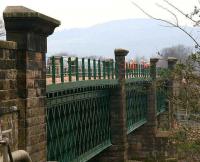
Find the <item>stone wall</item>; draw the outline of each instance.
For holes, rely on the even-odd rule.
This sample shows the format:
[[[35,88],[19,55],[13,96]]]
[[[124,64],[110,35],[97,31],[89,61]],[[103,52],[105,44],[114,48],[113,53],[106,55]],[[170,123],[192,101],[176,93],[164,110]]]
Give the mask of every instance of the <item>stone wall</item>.
[[[17,79],[16,60],[16,49],[17,47],[15,42],[1,41],[0,42],[0,107],[5,109],[9,109],[12,106],[18,106],[17,91],[17,82],[16,77]],[[13,129],[4,134],[6,136],[10,139],[10,143],[12,150],[16,150],[18,147],[18,114],[17,112],[13,112],[0,116],[1,122],[1,127],[3,132],[4,132],[11,129]]]

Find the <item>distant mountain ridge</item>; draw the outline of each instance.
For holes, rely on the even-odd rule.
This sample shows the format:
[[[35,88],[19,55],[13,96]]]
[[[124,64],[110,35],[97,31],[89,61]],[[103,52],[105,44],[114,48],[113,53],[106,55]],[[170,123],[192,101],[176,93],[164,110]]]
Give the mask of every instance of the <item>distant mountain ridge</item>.
[[[155,20],[147,19],[128,19],[126,20],[121,20],[111,21],[106,23],[94,25],[94,26],[86,28],[78,28],[60,31],[56,32],[48,38],[48,55],[64,52],[71,54],[75,54],[78,56],[88,56],[92,55],[108,57],[112,57],[114,56],[113,52],[115,48],[127,48],[130,52],[129,57],[133,57],[137,55],[139,57],[145,56],[146,58],[151,56],[163,48],[175,45],[182,44],[188,46],[194,46],[193,41],[185,34],[179,30],[175,28],[171,27],[165,27],[163,23]],[[186,27],[187,31],[193,30],[193,34],[198,34],[199,28]]]

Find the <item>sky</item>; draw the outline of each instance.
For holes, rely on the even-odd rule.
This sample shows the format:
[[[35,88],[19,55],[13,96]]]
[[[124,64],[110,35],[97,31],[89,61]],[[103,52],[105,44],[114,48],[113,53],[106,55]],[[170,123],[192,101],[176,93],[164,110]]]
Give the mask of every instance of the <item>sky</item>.
[[[0,13],[2,13],[6,6],[11,5],[22,5],[29,8],[47,15],[51,17],[55,18],[61,21],[61,26],[55,30],[87,27],[106,22],[113,20],[125,19],[140,18],[147,18],[147,16],[139,10],[133,4],[132,6],[131,0],[0,0]],[[173,21],[173,17],[171,16],[156,5],[158,3],[164,6],[168,6],[161,0],[132,0],[143,8],[149,13],[150,13],[154,16],[167,19]],[[182,10],[186,12],[186,13],[192,11],[194,5],[200,5],[197,0],[168,0],[171,2]],[[179,17],[184,26],[187,24],[183,16]]]

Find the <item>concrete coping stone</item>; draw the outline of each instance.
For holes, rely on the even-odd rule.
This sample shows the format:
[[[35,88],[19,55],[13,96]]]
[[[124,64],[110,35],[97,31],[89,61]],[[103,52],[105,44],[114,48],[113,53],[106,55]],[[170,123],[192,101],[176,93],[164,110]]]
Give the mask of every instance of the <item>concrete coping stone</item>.
[[[150,62],[154,63],[158,62],[159,58],[150,58]]]
[[[168,61],[173,62],[177,62],[178,59],[174,57],[168,57]]]
[[[115,56],[125,56],[130,52],[127,50],[122,48],[118,48],[114,50]]]
[[[42,19],[55,24],[59,25],[61,24],[60,21],[45,15],[30,9],[23,6],[7,6],[3,13],[3,16],[8,18],[11,17],[19,17],[26,18],[24,17],[33,18],[37,18]]]

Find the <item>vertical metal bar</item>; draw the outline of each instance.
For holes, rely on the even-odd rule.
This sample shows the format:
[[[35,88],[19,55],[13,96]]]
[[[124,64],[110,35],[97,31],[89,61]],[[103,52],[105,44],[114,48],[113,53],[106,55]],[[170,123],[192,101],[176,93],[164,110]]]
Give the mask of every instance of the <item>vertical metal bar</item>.
[[[148,66],[147,73],[148,73],[148,77],[150,77],[150,66]]]
[[[144,77],[144,73],[143,64],[141,64],[141,77]]]
[[[106,69],[105,65],[105,61],[103,61],[103,79],[106,79],[106,70],[105,67]]]
[[[138,64],[136,64],[136,76],[138,79],[138,73],[139,75],[138,68]]]
[[[55,57],[53,56],[51,57],[52,65],[52,83],[55,84],[55,79],[56,81],[55,77],[56,79],[55,72]]]
[[[148,66],[147,64],[145,69],[146,77],[148,77]]]
[[[131,78],[131,65],[129,61],[128,65],[129,71],[129,78]]]
[[[82,80],[85,80],[85,61],[83,57],[82,60]]]
[[[88,59],[88,79],[91,80],[91,72],[90,59]]]
[[[68,60],[68,72],[69,82],[73,81],[72,80],[72,66],[71,57],[69,57]]]
[[[94,78],[96,81],[96,60],[93,60],[93,72]]]
[[[110,79],[110,61],[111,60],[107,61],[107,71],[108,79]]]
[[[138,67],[138,76],[139,78],[141,74],[140,67],[141,64],[139,62]]]
[[[98,60],[98,76],[100,80],[101,78],[101,62],[102,61]]]
[[[76,81],[79,81],[79,68],[78,61],[78,57],[76,57],[75,61],[76,75]]]
[[[126,78],[128,78],[128,63],[126,63]]]
[[[131,73],[132,79],[134,76],[134,70],[133,72],[134,68],[134,64],[132,62],[131,67]]]
[[[64,72],[63,61],[63,57],[61,57],[60,60],[60,71],[61,83],[65,82],[64,81]]]
[[[114,63],[112,59],[111,65],[112,77],[113,80],[114,78]]]
[[[136,64],[134,62],[133,67],[133,74],[135,78],[136,76]]]
[[[144,64],[144,76],[146,79],[146,66]]]
[[[119,78],[118,69],[118,64],[119,63],[115,62],[115,79],[118,79]]]

